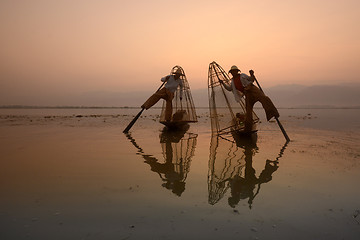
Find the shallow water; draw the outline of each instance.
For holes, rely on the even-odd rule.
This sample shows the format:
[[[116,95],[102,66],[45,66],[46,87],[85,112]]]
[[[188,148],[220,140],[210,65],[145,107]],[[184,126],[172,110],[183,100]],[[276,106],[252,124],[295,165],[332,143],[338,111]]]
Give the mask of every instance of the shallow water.
[[[212,139],[207,109],[198,109],[199,122],[190,126],[187,132],[170,133],[165,131],[157,121],[159,109],[146,111],[127,135],[121,133],[138,109],[99,109],[53,110],[43,109],[39,111],[0,110],[0,149],[2,161],[0,188],[2,194],[0,207],[1,239],[212,239],[357,239],[360,233],[360,192],[354,184],[360,180],[359,122],[350,118],[359,117],[359,110],[308,110],[280,109],[281,120],[292,141],[287,144],[275,122],[264,122],[260,124],[256,143],[236,141],[230,136]],[[260,119],[264,119],[262,110],[258,110]],[[347,124],[339,125],[333,123],[341,120]]]

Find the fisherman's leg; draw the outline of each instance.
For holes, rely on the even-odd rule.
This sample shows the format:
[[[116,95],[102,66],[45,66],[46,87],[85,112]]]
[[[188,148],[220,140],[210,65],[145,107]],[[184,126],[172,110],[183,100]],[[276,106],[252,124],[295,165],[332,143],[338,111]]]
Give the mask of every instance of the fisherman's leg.
[[[165,97],[166,102],[165,115],[165,120],[167,121],[171,121],[172,111],[172,102],[174,95],[173,93],[168,90],[166,90],[166,99]]]
[[[253,98],[254,103],[258,101],[261,103],[266,113],[266,116],[268,121],[273,117],[279,117],[279,114],[276,108],[269,97],[266,96],[260,89],[253,85],[250,85],[248,91],[249,93],[250,91]]]
[[[252,93],[246,93],[245,98],[246,108],[245,125],[245,131],[251,131],[253,127],[253,107],[255,103],[251,94]]]
[[[259,102],[261,103],[266,113],[267,121],[268,121],[273,117],[277,118],[279,117],[279,113],[278,111],[269,97],[268,97],[263,93],[259,90],[260,92],[258,95]]]
[[[169,101],[168,99],[166,102],[165,116],[165,120],[167,121],[171,121],[172,109],[172,100]]]
[[[155,93],[151,96],[148,99],[141,107],[147,109],[151,108],[154,105],[162,98],[166,98],[167,94],[166,96],[166,89],[164,88],[159,91]]]

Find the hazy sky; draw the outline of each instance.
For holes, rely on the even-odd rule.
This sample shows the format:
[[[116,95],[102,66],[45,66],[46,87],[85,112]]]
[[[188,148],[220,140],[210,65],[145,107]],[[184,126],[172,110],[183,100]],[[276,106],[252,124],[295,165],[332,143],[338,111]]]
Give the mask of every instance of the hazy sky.
[[[354,0],[250,0],[197,1],[193,0],[134,0],[128,1],[98,0],[0,0],[0,94],[19,97],[23,94],[35,93],[52,95],[70,92],[80,92],[101,90],[110,91],[155,90],[160,84],[159,79],[170,72],[172,66],[181,65],[184,69],[192,89],[207,88],[207,73],[209,63],[215,60],[227,71],[234,63],[245,73],[250,69],[254,69],[258,79],[265,87],[280,84],[298,83],[307,85],[345,82],[359,82],[360,66],[360,0]]]

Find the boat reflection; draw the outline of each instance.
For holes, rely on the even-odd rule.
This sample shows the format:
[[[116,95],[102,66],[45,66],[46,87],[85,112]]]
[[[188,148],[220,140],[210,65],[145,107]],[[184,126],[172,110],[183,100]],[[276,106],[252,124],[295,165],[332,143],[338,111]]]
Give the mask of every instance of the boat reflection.
[[[171,191],[179,197],[185,190],[185,182],[190,169],[191,160],[194,155],[196,144],[197,134],[187,133],[186,130],[173,131],[169,131],[164,128],[159,137],[164,161],[159,161],[156,157],[144,153],[143,149],[137,144],[134,138],[132,138],[130,134],[126,134],[127,137],[134,146],[138,149],[137,153],[143,157],[145,163],[149,164],[152,171],[158,174],[162,181],[162,186]]]
[[[213,205],[220,201],[224,196],[226,192],[230,189],[231,196],[228,199],[228,203],[233,209],[242,200],[247,199],[248,207],[252,208],[253,201],[260,191],[261,185],[272,180],[272,175],[278,168],[278,161],[282,155],[287,145],[287,143],[282,147],[278,156],[275,160],[266,160],[264,168],[257,178],[256,172],[253,166],[253,157],[258,151],[256,132],[251,136],[246,138],[235,135],[228,135],[228,137],[216,135],[212,136],[210,147],[209,167],[208,178],[208,191],[209,193],[208,202]]]

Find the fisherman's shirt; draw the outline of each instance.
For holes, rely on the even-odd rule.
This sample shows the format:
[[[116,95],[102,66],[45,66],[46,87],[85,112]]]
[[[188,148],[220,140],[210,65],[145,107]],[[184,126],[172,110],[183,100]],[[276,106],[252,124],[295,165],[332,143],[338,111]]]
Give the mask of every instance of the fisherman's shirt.
[[[176,91],[178,86],[180,85],[182,91],[183,85],[181,78],[176,79],[175,80],[174,75],[169,75],[167,76],[166,76],[162,78],[161,79],[162,82],[165,82],[167,77],[169,77],[165,85],[165,89],[166,88],[173,93]]]
[[[240,75],[240,80],[241,82],[243,87],[245,88],[251,84],[252,84],[251,77],[246,74],[242,73]]]

